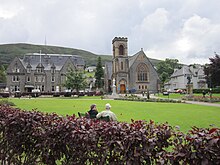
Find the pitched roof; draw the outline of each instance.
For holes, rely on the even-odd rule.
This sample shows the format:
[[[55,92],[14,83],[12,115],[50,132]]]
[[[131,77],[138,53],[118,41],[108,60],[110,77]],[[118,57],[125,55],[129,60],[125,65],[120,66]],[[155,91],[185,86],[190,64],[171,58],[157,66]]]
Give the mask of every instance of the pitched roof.
[[[36,67],[43,66],[45,70],[50,70],[52,66],[56,68],[56,70],[60,70],[67,61],[68,60],[70,60],[73,64],[77,66],[78,65],[85,65],[85,61],[84,60],[81,56],[75,55],[70,55],[64,54],[66,55],[58,54],[46,54],[32,53],[28,53],[30,54],[26,54],[23,59],[20,59],[24,67],[32,67],[32,69],[35,69]]]
[[[181,69],[175,70],[173,74],[172,73],[171,78],[174,77],[176,77],[184,75],[192,75],[193,74],[188,66],[183,66]]]
[[[136,59],[140,53],[140,51],[138,52],[132,56],[130,56],[128,57],[129,63],[129,67],[132,66]]]

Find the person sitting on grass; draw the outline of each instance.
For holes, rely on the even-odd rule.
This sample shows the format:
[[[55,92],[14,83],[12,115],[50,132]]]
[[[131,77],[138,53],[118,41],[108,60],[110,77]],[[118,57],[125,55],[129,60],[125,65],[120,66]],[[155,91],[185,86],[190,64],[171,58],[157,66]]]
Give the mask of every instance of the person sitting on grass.
[[[102,117],[106,117],[109,116],[110,121],[117,121],[117,118],[115,114],[110,110],[111,106],[108,102],[105,106],[105,110],[101,112],[96,115],[96,119],[97,117],[98,119]]]
[[[96,116],[98,113],[97,109],[96,104],[93,104],[90,106],[90,110],[86,113],[88,114],[88,118],[92,119],[96,118]]]

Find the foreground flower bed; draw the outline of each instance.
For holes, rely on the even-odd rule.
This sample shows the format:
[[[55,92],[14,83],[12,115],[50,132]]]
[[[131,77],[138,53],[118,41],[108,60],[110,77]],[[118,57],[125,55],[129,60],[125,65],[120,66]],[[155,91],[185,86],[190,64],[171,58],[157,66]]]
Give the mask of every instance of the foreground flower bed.
[[[89,120],[84,118],[76,118],[75,115],[63,117],[56,114],[46,114],[36,111],[24,111],[6,106],[0,106],[0,163],[3,164],[63,164],[220,164],[220,129],[216,128],[208,129],[194,128],[186,134],[174,129],[166,123],[162,124],[157,124],[152,121],[148,122],[142,121],[132,121],[131,123],[109,122],[93,120]]]

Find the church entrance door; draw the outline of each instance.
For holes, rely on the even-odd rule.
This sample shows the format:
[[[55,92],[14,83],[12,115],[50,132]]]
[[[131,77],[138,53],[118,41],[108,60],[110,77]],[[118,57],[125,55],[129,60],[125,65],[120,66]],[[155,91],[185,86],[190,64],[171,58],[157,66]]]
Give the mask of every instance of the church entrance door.
[[[120,93],[125,93],[126,87],[125,89],[125,84],[120,84]]]

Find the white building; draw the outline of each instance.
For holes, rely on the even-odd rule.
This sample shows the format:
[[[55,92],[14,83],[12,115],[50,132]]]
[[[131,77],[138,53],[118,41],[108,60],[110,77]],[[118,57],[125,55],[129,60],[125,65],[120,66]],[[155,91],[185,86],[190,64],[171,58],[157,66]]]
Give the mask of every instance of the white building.
[[[180,69],[175,69],[172,75],[171,76],[169,81],[164,85],[164,89],[168,91],[173,92],[178,89],[186,89],[186,86],[189,81],[189,77],[190,79],[190,83],[194,84],[193,85],[193,89],[200,89],[207,88],[207,85],[204,72],[204,67],[200,65],[196,64],[195,65],[185,66],[184,66]]]
[[[96,70],[96,66],[90,66],[86,68],[85,67],[85,71],[90,72],[94,72]]]

